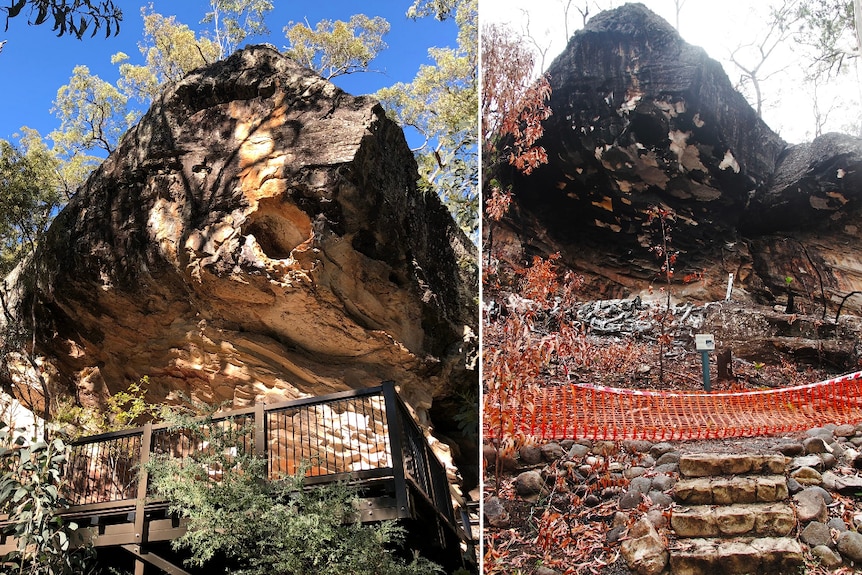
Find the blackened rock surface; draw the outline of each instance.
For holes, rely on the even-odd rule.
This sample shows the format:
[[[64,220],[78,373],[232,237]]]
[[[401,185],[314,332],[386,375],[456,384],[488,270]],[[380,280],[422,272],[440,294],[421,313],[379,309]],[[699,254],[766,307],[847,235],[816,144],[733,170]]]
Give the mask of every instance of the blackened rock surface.
[[[856,217],[862,198],[862,139],[839,133],[827,133],[810,142],[789,147],[779,159],[777,168],[769,186],[758,190],[746,212],[744,226],[747,234],[781,231],[790,231],[811,227],[826,222],[831,226],[859,223]]]
[[[862,188],[862,142],[857,138],[829,134],[805,145],[790,147],[764,123],[735,89],[720,66],[700,48],[683,42],[673,27],[639,3],[599,14],[573,35],[565,50],[549,68],[552,116],[545,122],[545,135],[539,142],[547,150],[549,162],[526,177],[509,166],[499,166],[494,173],[504,186],[512,183],[515,198],[507,220],[491,227],[500,258],[520,266],[532,256],[561,252],[562,261],[586,276],[588,290],[596,299],[627,298],[665,280],[653,248],[661,244],[660,227],[646,215],[652,206],[670,207],[677,214],[669,223],[672,250],[679,252],[672,289],[675,297],[704,301],[724,299],[728,274],[734,274],[735,296],[773,305],[785,301],[788,290],[806,301],[801,311],[819,312],[825,302],[834,307],[839,296],[862,288],[862,265],[848,248],[862,240],[857,196]]]
[[[651,242],[645,227],[645,210],[652,205],[668,205],[679,213],[675,238],[682,249],[703,245],[725,230],[729,235],[750,194],[769,179],[785,143],[762,122],[734,88],[720,66],[700,48],[685,43],[668,23],[637,3],[600,14],[573,36],[567,47],[548,69],[552,90],[550,105],[554,113],[545,125],[545,136],[541,141],[551,161],[529,177],[514,177],[519,206],[536,214],[554,236],[564,242],[579,241],[586,237],[622,236],[612,241],[643,249]]]

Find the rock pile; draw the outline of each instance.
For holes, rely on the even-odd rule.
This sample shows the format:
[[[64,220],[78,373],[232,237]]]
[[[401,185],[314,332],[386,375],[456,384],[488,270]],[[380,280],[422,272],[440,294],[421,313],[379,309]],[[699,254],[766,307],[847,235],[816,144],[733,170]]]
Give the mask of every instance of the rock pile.
[[[671,355],[694,350],[694,334],[699,333],[713,333],[719,350],[730,350],[734,359],[757,363],[778,364],[783,359],[819,366],[826,365],[842,366],[841,372],[856,369],[859,353],[858,342],[862,333],[862,323],[853,316],[841,316],[841,322],[824,321],[820,315],[786,314],[783,306],[757,306],[737,301],[713,301],[697,303],[674,297],[668,309],[665,298],[644,293],[625,299],[609,299],[584,302],[570,309],[564,308],[559,300],[547,309],[540,309],[535,301],[512,294],[503,302],[490,299],[484,302],[486,318],[495,320],[507,314],[521,314],[528,310],[534,312],[537,326],[545,326],[552,331],[564,322],[593,336],[654,341],[660,337],[663,329],[673,336]],[[758,385],[768,385],[768,381],[760,381]],[[749,296],[739,295],[741,301]],[[741,292],[734,291],[734,299]],[[666,322],[662,328],[662,316]]]
[[[658,330],[654,316],[655,312],[664,313],[664,305],[642,301],[640,297],[628,300],[611,300],[588,302],[581,305],[576,313],[576,321],[593,333],[599,335],[646,335]],[[704,322],[703,314],[706,306],[696,306],[691,303],[682,303],[669,307],[670,317],[667,322],[675,328],[699,328]]]

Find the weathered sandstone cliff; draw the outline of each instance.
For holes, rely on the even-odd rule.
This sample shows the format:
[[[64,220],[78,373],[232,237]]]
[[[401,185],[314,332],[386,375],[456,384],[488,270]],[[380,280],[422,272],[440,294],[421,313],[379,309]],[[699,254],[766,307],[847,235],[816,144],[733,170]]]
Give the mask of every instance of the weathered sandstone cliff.
[[[435,195],[417,190],[417,167],[401,130],[370,97],[353,97],[266,46],[252,46],[194,73],[167,89],[58,216],[34,259],[37,280],[35,290],[18,284],[21,302],[35,298],[38,323],[35,354],[42,357],[54,391],[75,395],[83,405],[99,406],[111,394],[148,375],[148,401],[173,400],[180,391],[198,400],[240,406],[375,385],[392,378],[426,425],[433,402],[448,402],[460,409],[476,408],[453,400],[476,388],[477,280],[475,250]],[[439,413],[438,428],[452,427],[454,413]]]
[[[671,248],[678,251],[674,295],[705,301],[723,299],[729,273],[734,273],[738,296],[770,305],[785,297],[788,287],[807,308],[819,312],[825,298],[833,310],[844,295],[862,289],[862,261],[854,248],[862,239],[862,139],[829,133],[811,143],[790,146],[771,130],[733,87],[721,67],[700,48],[685,43],[671,26],[641,4],[629,4],[593,17],[549,68],[552,114],[539,143],[546,148],[550,162],[526,177],[503,165],[494,172],[504,185],[513,185],[514,202],[510,217],[494,230],[494,240],[504,256],[521,266],[531,254],[561,253],[563,262],[585,274],[595,297],[622,297],[644,291],[649,284],[663,282],[659,260],[649,249],[659,243],[660,230],[646,215],[652,205],[672,209]],[[848,302],[858,308],[862,297]]]

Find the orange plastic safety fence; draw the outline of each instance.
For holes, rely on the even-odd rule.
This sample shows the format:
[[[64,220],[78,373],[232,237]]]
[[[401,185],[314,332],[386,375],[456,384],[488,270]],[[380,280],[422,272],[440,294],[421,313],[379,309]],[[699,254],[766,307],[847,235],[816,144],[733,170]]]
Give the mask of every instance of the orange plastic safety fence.
[[[767,435],[798,431],[827,424],[857,423],[862,421],[862,371],[809,385],[777,389],[740,392],[663,392],[613,388],[581,384],[571,384],[527,390],[516,400],[512,398],[503,411],[508,415],[515,434],[542,439],[584,438],[610,440],[635,439],[662,440],[702,439]],[[491,438],[498,436],[500,430],[486,420],[485,436]],[[486,399],[486,405],[495,405],[492,397]],[[498,402],[493,411],[500,412]]]

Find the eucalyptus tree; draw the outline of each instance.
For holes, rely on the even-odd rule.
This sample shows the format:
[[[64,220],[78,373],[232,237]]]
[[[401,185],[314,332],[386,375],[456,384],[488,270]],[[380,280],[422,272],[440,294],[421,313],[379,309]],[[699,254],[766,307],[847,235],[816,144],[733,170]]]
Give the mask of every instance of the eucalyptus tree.
[[[123,16],[122,10],[111,0],[12,0],[9,6],[0,7],[0,12],[5,12],[5,30],[9,27],[10,20],[26,15],[27,24],[33,25],[52,24],[52,29],[58,36],[69,35],[81,39],[89,32],[91,37],[103,29],[106,37],[118,34]]]
[[[824,66],[824,72],[835,73],[845,71],[850,63],[859,58],[862,53],[862,0],[798,0],[793,3],[795,9],[791,17],[802,24],[795,29],[794,40],[814,49],[815,60]]]
[[[63,200],[59,161],[33,133],[27,133],[18,147],[5,140],[0,140],[0,275],[5,277],[21,265],[42,239],[54,213]],[[0,382],[30,410],[39,413],[45,420],[50,413],[51,397],[47,382],[32,352],[37,322],[33,298],[21,298],[23,284],[33,284],[33,274],[19,274],[23,279],[10,288],[4,278],[0,292],[0,328]]]
[[[403,127],[417,131],[425,141],[414,151],[417,158],[423,187],[440,195],[464,231],[477,241],[479,199],[478,188],[478,15],[477,0],[416,0],[406,14],[412,18],[433,17],[439,20],[453,19],[458,27],[457,47],[430,48],[428,52],[433,64],[421,66],[412,82],[396,84],[378,91],[377,95],[386,108]]]
[[[59,170],[60,162],[45,145],[35,132],[28,131],[17,146],[5,140],[0,140],[0,276],[5,276],[29,253],[33,250],[50,222],[53,213],[63,202],[63,186]]]
[[[200,23],[213,25],[213,40],[220,50],[219,56],[223,58],[231,54],[248,36],[265,36],[269,34],[269,30],[265,23],[265,17],[273,8],[273,3],[269,0],[210,0],[210,9]]]
[[[119,52],[112,57],[112,62],[118,64],[121,77],[116,87],[129,99],[148,105],[157,97],[165,83],[179,80],[192,70],[216,61],[221,57],[222,49],[218,43],[213,40],[198,35],[187,25],[178,22],[174,16],[167,17],[153,11],[152,6],[143,8],[141,12],[144,24],[144,39],[139,45],[140,52],[144,59],[144,64],[131,64],[129,55]]]
[[[308,23],[291,23],[283,29],[289,43],[286,54],[305,67],[313,70],[328,80],[343,75],[368,71],[370,63],[387,46],[383,39],[390,29],[389,23],[382,17],[369,17],[363,14],[352,15],[347,22],[339,20],[331,21],[325,19],[317,23],[313,30]]]
[[[769,16],[759,37],[773,40],[763,45],[768,49],[762,50],[761,61],[771,53],[773,43],[780,43],[785,53],[793,55],[793,65],[783,70],[791,73],[803,70],[795,82],[794,92],[801,90],[811,98],[815,136],[823,132],[828,122],[835,129],[862,134],[859,109],[862,104],[862,85],[851,76],[859,73],[860,57],[862,53],[862,0],[774,0],[769,7]],[[765,79],[757,59],[750,59],[760,80]],[[742,77],[751,76],[745,70]]]
[[[119,139],[129,126],[125,113],[128,97],[120,92],[115,86],[90,73],[89,68],[83,65],[78,65],[73,70],[69,83],[58,89],[53,109],[61,123],[59,128],[50,135],[54,141],[68,157],[97,148],[109,154],[115,149]]]

